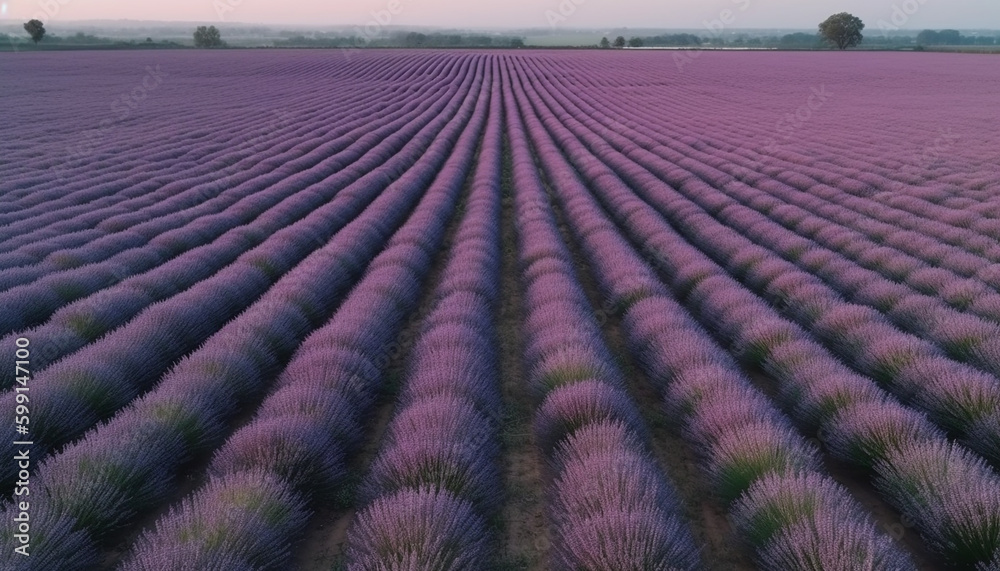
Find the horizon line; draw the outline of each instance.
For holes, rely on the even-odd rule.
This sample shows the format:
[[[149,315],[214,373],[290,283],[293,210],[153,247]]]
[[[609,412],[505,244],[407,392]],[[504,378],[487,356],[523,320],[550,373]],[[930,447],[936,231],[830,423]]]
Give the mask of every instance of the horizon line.
[[[138,23],[171,24],[213,25],[217,27],[231,25],[264,26],[274,27],[281,26],[294,26],[308,28],[365,26],[365,23],[334,23],[322,24],[292,23],[288,22],[274,23],[240,21],[210,22],[206,20],[146,20],[126,18],[93,18],[95,19],[52,20],[48,23],[79,24],[105,22],[127,22]],[[388,29],[413,29],[417,28],[430,29],[497,30],[523,30],[553,32],[552,27],[539,25],[527,26],[512,26],[492,27],[486,26],[404,25],[387,25],[381,27]],[[589,32],[603,30],[625,30],[629,29],[644,30],[688,31],[695,30],[705,31],[703,27],[634,26],[617,25],[608,27],[559,27],[558,32]],[[993,31],[1000,32],[1000,28],[959,28],[953,27],[931,28],[924,27],[916,28],[900,27],[896,32],[950,29],[960,31]],[[764,27],[730,27],[729,31],[752,30],[811,30],[817,26],[802,27],[786,26]],[[19,19],[4,17],[0,19],[0,24],[7,20],[14,25],[21,23]]]

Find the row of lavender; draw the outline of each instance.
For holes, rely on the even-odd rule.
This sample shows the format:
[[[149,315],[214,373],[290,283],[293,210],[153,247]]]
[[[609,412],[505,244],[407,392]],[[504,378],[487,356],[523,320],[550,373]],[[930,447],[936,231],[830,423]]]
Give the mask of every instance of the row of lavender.
[[[711,260],[716,259],[739,276],[776,257],[750,243],[731,228],[716,223],[697,201],[718,201],[719,191],[685,170],[698,168],[689,158],[659,156],[670,137],[661,132],[646,150],[608,126],[621,129],[620,115],[608,110],[605,103],[573,89],[544,89],[554,117],[551,129],[563,124],[573,132],[560,138],[560,145],[590,182],[605,174],[628,183],[647,204],[629,199],[632,194],[610,195],[608,182],[591,185],[621,226],[640,243],[652,248],[663,276],[709,326],[747,358],[760,363],[779,381],[787,409],[807,427],[818,428],[834,454],[870,470],[885,496],[920,526],[922,532],[953,566],[990,562],[1000,544],[1000,479],[980,459],[947,441],[926,419],[891,400],[872,380],[857,376],[832,357],[809,334],[778,316],[773,306],[747,291]],[[959,369],[966,375],[957,379],[939,367],[926,373],[914,390],[953,397],[939,406],[964,420],[995,412],[991,407],[979,408],[982,393],[948,392],[947,383],[979,382],[984,391],[992,390],[973,370]],[[778,266],[778,270],[760,268],[760,274],[745,273],[747,283],[769,299],[767,287],[788,268]],[[824,312],[837,309],[828,304],[809,305],[817,299],[815,289],[802,288],[789,305],[796,315],[812,307]],[[639,208],[656,207],[652,221],[640,223],[634,219]],[[612,169],[603,173],[600,164],[583,160],[590,154]],[[653,224],[662,215],[682,233],[678,235],[662,221]],[[874,338],[855,340],[855,351]],[[872,373],[860,358],[849,361]],[[644,117],[645,125],[656,131],[656,122]],[[891,336],[893,331],[883,328],[878,333]],[[662,183],[661,179],[675,184],[677,190]],[[803,284],[790,279],[789,288]],[[626,131],[637,139],[642,134]]]
[[[237,263],[249,264],[265,272],[265,278],[274,279],[282,274],[282,270],[323,242],[336,228],[334,219],[323,219],[319,211],[332,211],[333,204],[341,205],[340,225],[371,200],[370,195],[351,190],[350,185],[366,177],[374,185],[383,185],[412,164],[415,151],[400,152],[406,149],[421,149],[433,138],[435,131],[426,127],[439,113],[447,100],[442,100],[432,109],[426,109],[420,121],[405,116],[387,125],[385,134],[375,130],[375,135],[388,135],[381,145],[369,149],[364,145],[350,153],[359,159],[333,176],[291,194],[286,200],[264,213],[251,224],[235,228],[215,241],[187,252],[150,271],[131,277],[73,303],[61,306],[44,325],[7,336],[30,334],[36,345],[48,349],[42,356],[45,360],[35,364],[36,372],[121,325],[144,311],[156,311],[156,302],[174,303],[188,295],[185,304],[207,303],[204,307],[218,307],[221,319],[243,307],[221,295],[195,294],[200,282],[229,283],[226,275]],[[23,311],[44,312],[45,305],[32,295]],[[51,289],[41,284],[32,288],[43,297]],[[8,388],[12,380],[5,367],[2,384]],[[411,137],[419,133],[419,139],[405,148]],[[60,299],[50,299],[52,307],[58,307]],[[405,128],[407,119],[412,121],[411,128]],[[363,156],[357,152],[366,150],[371,152]],[[395,135],[391,135],[393,129],[402,129]],[[89,265],[81,271],[91,271]]]
[[[883,310],[899,325],[936,341],[952,357],[968,360],[990,372],[997,371],[996,325],[950,311],[940,301],[997,322],[996,261],[1000,249],[996,242],[1000,222],[975,210],[958,210],[935,205],[921,198],[897,192],[882,191],[860,197],[850,194],[861,180],[881,188],[892,188],[887,179],[870,176],[852,180],[819,168],[784,162],[784,170],[768,176],[747,170],[752,163],[718,137],[713,137],[709,150],[665,142],[675,152],[665,156],[672,161],[679,161],[706,182],[793,230],[782,245],[794,262],[811,243],[793,232],[797,232],[837,251],[899,284],[875,279],[874,273],[860,272],[843,260],[826,258],[821,261],[824,279],[842,278],[839,289]],[[693,136],[696,130],[689,125],[669,125],[670,132]],[[753,222],[744,213],[727,223],[745,227]],[[731,215],[724,204],[713,199],[712,213]],[[641,133],[636,140],[647,149],[658,144]],[[938,301],[924,296],[910,297],[915,291],[942,298]],[[641,120],[665,125],[663,120],[646,116]],[[779,234],[768,230],[768,238],[773,242]]]
[[[587,152],[537,100],[537,93],[520,93],[531,136],[556,195],[598,281],[609,306],[621,314],[626,335],[642,366],[664,397],[665,409],[678,419],[685,436],[702,455],[704,468],[722,501],[727,505],[742,538],[755,549],[761,566],[768,569],[906,569],[912,566],[887,536],[881,533],[847,491],[823,475],[816,449],[796,432],[790,421],[753,387],[729,356],[692,320],[633,249],[591,195],[585,181],[595,181],[622,206],[627,205],[630,191],[608,168],[595,160],[580,166],[579,176],[556,149],[561,148],[575,157],[585,156]]]
[[[361,450],[366,423],[387,383],[387,366],[405,318],[416,306],[435,251],[440,247],[448,220],[453,213],[471,167],[486,116],[486,104],[476,104],[478,95],[463,100],[462,121],[452,124],[452,137],[443,136],[431,156],[441,160],[429,190],[403,226],[375,259],[330,320],[304,340],[277,382],[277,389],[265,398],[253,420],[233,434],[214,456],[208,471],[212,478],[197,493],[156,523],[156,528],[139,539],[122,567],[127,570],[255,568],[273,570],[289,563],[291,544],[302,535],[313,505],[333,502],[346,485],[347,462]],[[478,61],[471,92],[477,94],[483,90],[483,60]]]
[[[502,500],[498,433],[502,407],[500,395],[494,318],[498,297],[500,242],[499,229],[502,110],[496,60],[490,70],[489,116],[463,220],[453,238],[449,261],[433,295],[433,305],[415,340],[396,409],[379,452],[367,474],[348,542],[348,569],[428,569],[453,570],[490,568],[496,556],[497,538],[493,536],[493,523]]]
[[[798,321],[827,340],[830,347],[860,370],[887,384],[893,392],[912,405],[927,412],[942,426],[958,436],[966,436],[969,445],[994,462],[998,454],[998,407],[1000,396],[996,378],[945,359],[941,350],[926,342],[896,331],[886,323],[890,319],[938,341],[948,353],[964,356],[985,370],[993,371],[997,327],[974,317],[948,310],[931,298],[907,291],[904,286],[880,280],[793,235],[783,234],[759,219],[751,218],[716,193],[711,194],[682,184],[677,176],[664,175],[677,183],[680,190],[732,227],[746,227],[748,235],[767,245],[846,290],[871,286],[866,295],[877,300],[900,298],[885,318],[872,311],[844,303],[837,294],[814,279],[768,252],[749,246],[747,242],[735,237],[727,245],[707,246],[709,252],[719,249],[734,253],[729,270],[758,287],[762,293],[776,305],[788,307]],[[739,183],[727,185],[716,180],[715,185],[721,188],[739,187]],[[864,244],[851,241],[850,247],[863,250]],[[757,192],[756,198],[762,201],[763,194]]]
[[[294,98],[261,99],[255,94],[254,117],[233,122],[216,107],[244,102],[207,101],[205,107],[170,125],[162,138],[144,142],[143,151],[148,152],[147,167],[123,177],[116,162],[93,160],[81,166],[77,181],[52,181],[54,189],[49,192],[41,181],[34,181],[33,192],[11,204],[3,234],[5,249],[29,245],[18,255],[5,255],[5,264],[35,264],[54,247],[65,250],[78,242],[86,243],[95,236],[105,236],[129,225],[151,220],[153,214],[179,215],[179,210],[197,206],[210,199],[217,205],[234,193],[224,190],[273,171],[277,161],[293,160],[319,145],[321,141],[302,136],[324,134],[333,139],[352,128],[350,124],[357,116],[353,109],[328,109],[318,105],[314,94],[299,94]],[[306,125],[282,124],[265,138],[246,139],[248,133],[255,133],[272,126],[266,119],[270,107],[279,107],[283,114],[316,122]],[[343,102],[366,107],[384,98],[389,103],[400,99],[362,89]],[[4,185],[17,187],[28,182],[13,175]],[[345,126],[330,130],[329,120],[346,120]],[[28,200],[45,204],[19,209],[17,204]],[[191,131],[195,125],[205,126],[206,122],[218,129]],[[176,147],[185,150],[180,156],[160,147]],[[236,168],[225,169],[226,161],[231,161]],[[341,98],[335,90],[330,96]]]
[[[500,413],[493,316],[496,300],[501,131],[509,137],[526,340],[527,388],[536,396],[535,439],[545,459],[552,566],[569,569],[695,569],[701,559],[668,476],[672,459],[653,458],[644,424],[580,286],[581,272],[594,272],[602,294],[620,314],[628,345],[701,462],[737,532],[767,569],[911,569],[913,565],[845,490],[824,473],[822,451],[858,467],[907,520],[912,520],[950,568],[1000,566],[1000,478],[979,456],[998,462],[1000,390],[995,377],[994,244],[989,197],[969,191],[959,203],[940,192],[902,201],[864,186],[898,182],[886,168],[875,178],[799,165],[796,153],[777,153],[760,163],[678,112],[705,108],[691,93],[666,104],[645,92],[619,99],[602,96],[577,59],[567,70],[552,57],[392,56],[374,65],[342,65],[336,74],[387,88],[371,97],[336,92],[358,112],[317,110],[315,93],[299,98],[311,125],[281,127],[274,147],[217,187],[197,165],[168,193],[132,177],[120,188],[110,159],[92,163],[103,178],[95,191],[77,171],[66,194],[11,192],[12,212],[38,216],[42,230],[3,242],[0,301],[35,311],[9,314],[8,342],[24,331],[57,347],[35,380],[34,458],[46,458],[33,476],[35,567],[92,568],[123,529],[141,523],[147,530],[126,557],[126,569],[285,567],[313,509],[349,498],[354,471],[406,316],[428,295],[435,303],[418,336],[387,436],[362,485],[348,542],[348,568],[487,568],[497,556],[494,523],[501,503],[497,420]],[[439,287],[423,287],[463,189],[471,179],[470,197]],[[210,456],[206,484],[154,523],[147,516],[176,499],[180,477]],[[768,372],[779,388],[773,400],[754,387],[732,356]],[[7,505],[0,534],[5,568],[27,565],[12,554],[15,509]],[[548,198],[554,199],[589,264],[575,268]],[[190,158],[170,137],[151,155],[180,168]],[[227,130],[200,149],[223,161]],[[328,72],[327,64],[289,68],[274,66],[294,76]],[[644,84],[639,67],[601,74]],[[16,168],[19,181],[36,180],[33,169]],[[53,204],[69,222],[43,216]],[[242,428],[235,418],[256,412]],[[819,436],[821,451],[803,437]]]
[[[711,186],[784,225],[789,231],[761,227],[761,218],[735,208],[719,194],[707,199],[705,206],[726,224],[753,229],[758,240],[781,247],[786,258],[801,265],[808,262],[811,268],[843,293],[884,311],[897,326],[929,338],[955,359],[965,360],[991,373],[997,372],[998,293],[996,258],[1000,249],[996,242],[998,221],[972,213],[934,207],[921,200],[886,192],[864,199],[827,185],[829,173],[797,165],[795,175],[785,170],[771,178],[758,173],[749,176],[736,153],[713,149],[709,153],[683,144],[667,142],[656,150],[662,157],[684,166]],[[812,251],[817,242],[878,273],[867,272],[839,257]],[[660,143],[638,132],[635,141],[648,150]],[[918,216],[893,205],[925,204]],[[947,306],[972,313],[983,319],[949,310]],[[665,124],[660,120],[643,117],[644,122]],[[691,130],[670,125],[671,132]],[[872,202],[881,197],[887,204]],[[835,181],[843,187],[846,180]]]
[[[162,197],[156,197],[149,208],[132,210],[123,218],[94,209],[78,223],[87,229],[96,219],[116,228],[76,249],[58,243],[71,229],[57,223],[50,231],[59,236],[52,248],[59,251],[36,264],[21,264],[15,259],[5,261],[3,303],[9,303],[13,311],[4,313],[3,333],[38,324],[63,305],[170,260],[175,262],[187,253],[189,271],[201,271],[193,261],[204,262],[204,250],[195,249],[214,240],[250,239],[258,243],[268,234],[302,217],[303,213],[329,200],[343,185],[394,156],[409,137],[395,136],[391,143],[383,140],[410,124],[410,136],[421,128],[415,112],[442,105],[432,97],[418,100],[383,101],[376,97],[349,114],[322,118],[344,124],[319,137],[319,130],[287,138],[296,145],[273,159],[258,158],[259,165],[246,172],[246,182],[217,181],[198,185],[187,179],[171,183]],[[457,65],[421,87],[432,93],[441,93],[448,78],[459,72]],[[177,289],[188,287],[199,277],[168,275],[145,287],[156,288],[166,278],[180,279]],[[21,235],[32,252],[49,250],[31,235]],[[373,122],[371,112],[387,105],[392,105]],[[353,178],[333,176],[351,166]],[[67,213],[52,204],[53,213],[65,218]],[[225,259],[213,261],[215,269],[225,266]],[[13,249],[6,257],[16,257],[21,249]]]
[[[52,214],[59,217],[60,223],[47,226],[42,221],[35,233],[18,234],[20,244],[8,242],[1,263],[6,269],[1,286],[5,291],[18,285],[38,282],[41,276],[53,282],[52,273],[60,276],[59,284],[68,284],[82,272],[70,270],[84,265],[97,275],[112,268],[125,275],[131,275],[215,239],[230,230],[248,223],[301,189],[325,179],[351,162],[381,139],[373,137],[356,141],[373,128],[391,132],[384,125],[398,118],[395,114],[373,125],[367,115],[391,102],[367,99],[356,102],[353,113],[311,118],[320,122],[330,121],[339,126],[336,130],[322,135],[320,128],[308,133],[276,134],[276,147],[284,151],[272,157],[259,156],[254,167],[238,169],[243,180],[209,180],[198,182],[178,173],[175,180],[143,196],[143,204],[124,204],[125,213],[119,214],[93,207],[83,215],[71,218],[67,208],[51,205]],[[65,243],[78,236],[87,240],[80,245]],[[398,101],[392,107],[403,108],[406,102]],[[136,256],[136,251],[149,253],[142,257]],[[76,227],[94,229],[75,232]],[[132,251],[132,259],[124,255],[125,251]],[[32,291],[21,289],[21,296]],[[289,172],[299,173],[289,178]]]
[[[511,151],[515,216],[518,235],[518,257],[522,280],[526,363],[530,388],[540,402],[534,420],[536,439],[550,465],[549,504],[554,565],[563,569],[698,569],[700,555],[682,515],[678,495],[650,454],[646,427],[626,388],[624,378],[616,366],[577,279],[570,255],[557,229],[512,92],[518,76],[508,63],[505,67],[504,98]]]
[[[424,112],[426,123],[414,121],[411,129],[404,129],[384,141],[390,146],[373,157],[363,156],[353,167],[336,174],[335,195],[329,196],[314,211],[302,210],[303,218],[280,230],[211,277],[174,296],[138,311],[135,317],[47,368],[39,367],[34,379],[36,423],[31,428],[37,457],[41,458],[52,448],[74,440],[99,421],[107,418],[151,387],[176,360],[188,353],[242,311],[253,309],[260,298],[304,258],[358,216],[401,172],[410,174],[419,157],[440,138],[442,129],[466,93],[460,83],[448,91],[450,96]],[[122,312],[114,322],[128,320],[127,304],[131,283],[102,292],[95,301],[103,314]],[[56,322],[44,327],[68,349],[81,343],[74,337],[67,337]],[[322,303],[304,299],[302,309],[310,319],[322,318]],[[7,467],[2,475],[7,494],[13,475]],[[34,345],[41,346],[54,338],[33,338]],[[432,176],[433,171],[422,168],[417,178]],[[314,204],[306,192],[300,192],[307,207]],[[14,399],[11,391],[3,395],[5,401]],[[188,263],[173,267],[183,272]],[[155,269],[155,278],[166,277]]]
[[[30,563],[64,569],[88,569],[113,533],[160,505],[177,489],[177,475],[196,458],[216,448],[231,430],[231,421],[240,410],[260,405],[259,400],[303,338],[330,314],[356,278],[439,173],[450,173],[437,179],[441,190],[431,191],[421,205],[425,215],[410,217],[408,238],[440,236],[451,206],[461,182],[461,154],[452,154],[453,148],[474,145],[477,131],[464,129],[472,114],[469,90],[475,88],[475,73],[466,73],[444,112],[434,118],[435,132],[428,149],[402,177],[384,188],[370,205],[338,232],[331,241],[298,264],[257,302],[178,364],[151,391],[83,438],[42,463],[34,480],[39,497],[33,503],[36,557]],[[213,466],[225,473],[224,467],[238,464],[241,443],[251,447],[262,439],[280,437],[267,429],[269,415],[289,414],[310,403],[293,394],[272,398],[258,413],[260,432],[246,428],[231,437],[228,455],[219,453]],[[4,556],[12,569],[29,563],[13,555],[13,524],[3,530]],[[255,502],[221,479],[218,499]],[[272,475],[252,470],[248,478],[265,489],[275,483]],[[224,510],[216,521],[222,534],[233,522]],[[405,236],[390,256],[381,259],[405,258],[400,249],[407,249]],[[370,279],[390,286],[397,281],[384,276]],[[309,437],[312,445],[322,445],[321,431]],[[17,510],[6,509],[3,520],[9,521]],[[372,181],[356,181],[360,188],[372,187]],[[322,451],[312,447],[306,454]]]
[[[835,290],[767,249],[779,250],[785,256],[841,285],[852,282],[872,286],[873,294],[888,294],[892,284],[885,281],[872,283],[870,276],[796,235],[784,232],[728,200],[722,192],[708,192],[704,182],[686,180],[679,173],[666,171],[661,163],[641,157],[634,160],[673,183],[684,196],[720,220],[714,224],[696,226],[706,253],[729,256],[723,264],[777,307],[782,307],[803,326],[827,341],[828,346],[863,373],[873,376],[910,405],[928,413],[942,427],[967,440],[970,446],[993,461],[997,458],[1000,439],[1000,387],[996,378],[945,358],[942,350],[927,342],[893,329],[887,318],[873,311],[847,303]],[[935,336],[947,348],[959,343],[981,368],[992,370],[988,357],[997,340],[988,333],[1000,331],[996,326],[929,303],[928,297],[912,292],[890,314],[896,321],[922,322],[940,334]],[[703,172],[708,168],[670,155],[671,164],[681,164],[695,172]],[[743,234],[756,239],[757,245],[732,232],[729,228],[746,228]],[[661,156],[665,155],[662,145],[656,149]],[[942,338],[948,334],[952,343]]]
[[[385,95],[399,100],[405,93],[376,89],[364,80],[357,85],[327,81],[325,76],[305,77],[307,84],[281,85],[253,67],[270,56],[222,58],[210,62],[189,54],[146,54],[143,65],[159,66],[173,79],[156,92],[160,99],[141,124],[114,129],[115,138],[104,140],[105,148],[96,143],[89,153],[67,153],[70,141],[95,126],[89,107],[101,107],[101,90],[134,86],[120,83],[135,63],[128,53],[113,59],[94,54],[73,54],[73,69],[38,77],[38,82],[68,82],[76,88],[75,105],[54,106],[36,91],[19,89],[16,84],[4,84],[8,102],[25,111],[11,127],[22,133],[23,139],[5,141],[4,158],[5,177],[0,183],[0,190],[11,205],[0,216],[5,241],[19,231],[37,229],[27,219],[53,220],[50,207],[69,208],[74,215],[129,200],[120,206],[149,205],[147,193],[164,184],[176,183],[178,174],[196,180],[219,169],[220,163],[238,156],[241,167],[254,163],[245,151],[253,150],[270,157],[269,135],[311,131],[313,126],[286,121],[263,121],[273,116],[322,117],[333,111],[340,117],[351,112],[336,107]],[[441,64],[441,60],[424,59],[409,66],[395,58],[335,62],[338,74],[352,75],[352,68],[363,73],[355,75],[362,80],[416,79],[422,71]],[[205,77],[231,79],[233,72],[251,78],[254,89],[226,89],[222,97],[206,97],[178,116],[176,102],[189,100],[198,87],[211,89]],[[15,67],[12,76],[33,66],[27,59],[4,59],[0,65]],[[42,134],[52,152],[40,153],[30,145]],[[52,56],[41,56],[35,60],[39,67],[60,65]],[[127,208],[107,210],[108,215],[128,212]],[[319,59],[329,71],[332,62],[320,55]],[[294,82],[287,70],[275,70],[283,77]],[[62,176],[54,176],[54,164],[59,163]],[[314,105],[320,98],[332,108]],[[319,124],[325,131],[334,126]],[[301,67],[299,61],[289,67]]]

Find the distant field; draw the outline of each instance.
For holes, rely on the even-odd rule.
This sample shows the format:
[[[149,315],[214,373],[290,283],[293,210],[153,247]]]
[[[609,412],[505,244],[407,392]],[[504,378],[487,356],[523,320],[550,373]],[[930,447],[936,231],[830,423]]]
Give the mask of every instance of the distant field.
[[[0,568],[7,570],[479,569],[720,570],[996,569],[1000,564],[1000,347],[1000,68],[993,57],[929,53],[594,51],[188,51],[25,53],[0,55],[0,96],[5,108],[0,141],[0,415],[9,421],[1,469]]]

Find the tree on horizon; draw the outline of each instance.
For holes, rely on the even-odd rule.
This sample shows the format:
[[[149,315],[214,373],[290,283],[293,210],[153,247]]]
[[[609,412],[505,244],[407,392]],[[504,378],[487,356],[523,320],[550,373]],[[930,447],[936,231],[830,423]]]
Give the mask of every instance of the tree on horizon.
[[[199,26],[194,33],[194,42],[196,47],[211,48],[221,47],[225,44],[221,39],[221,35],[218,29],[214,26]]]
[[[37,19],[31,19],[23,25],[24,28],[28,33],[35,44],[36,44],[42,40],[46,33],[43,22]]]
[[[838,49],[843,50],[860,44],[863,39],[862,31],[865,26],[861,19],[853,15],[846,12],[831,15],[827,20],[819,24],[819,32],[821,36],[829,42],[835,45]]]

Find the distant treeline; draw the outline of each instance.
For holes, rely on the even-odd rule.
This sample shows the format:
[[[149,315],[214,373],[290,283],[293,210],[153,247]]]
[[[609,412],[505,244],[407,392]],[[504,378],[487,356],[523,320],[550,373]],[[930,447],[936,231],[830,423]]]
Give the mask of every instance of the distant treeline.
[[[269,41],[274,47],[289,48],[340,48],[344,47],[401,48],[476,48],[480,47],[513,48],[524,47],[524,38],[513,36],[478,34],[396,32],[371,38],[355,35],[344,35],[320,32],[309,35],[299,33],[281,32],[283,37]],[[47,50],[141,48],[172,48],[191,47],[190,43],[164,40],[154,41],[151,37],[144,40],[126,40],[110,38],[79,32],[69,36],[47,35],[37,45],[26,36],[0,33],[0,51],[19,50]],[[241,47],[238,40],[228,47]],[[258,42],[254,42],[254,47],[266,47]]]
[[[679,34],[667,34],[645,37],[641,37],[641,46],[654,47],[675,47],[698,46],[702,46],[702,38],[693,34],[681,33]],[[633,37],[632,44],[636,43]]]
[[[389,47],[412,48],[449,48],[472,47],[524,47],[524,40],[520,37],[479,34],[462,34],[403,32],[398,32],[370,39],[358,36],[338,36],[323,34],[316,34],[312,36],[298,35],[274,42],[275,47]]]
[[[1000,44],[1000,37],[995,38],[986,36],[963,36],[958,30],[947,29],[938,31],[927,29],[920,32],[916,38],[916,44],[926,46],[945,45],[949,46],[968,45],[996,45]]]
[[[22,50],[44,50],[48,49],[57,50],[86,49],[134,49],[139,48],[148,49],[184,47],[181,43],[165,40],[154,41],[151,37],[144,40],[127,40],[108,38],[79,32],[71,35],[63,36],[47,34],[44,40],[36,44],[26,37],[0,33],[0,51],[13,49]]]
[[[752,36],[744,34],[740,34],[729,37],[709,37],[686,33],[678,33],[653,36],[633,37],[627,41],[626,45],[630,47],[701,47],[716,46],[796,48],[794,49],[814,49],[823,47],[823,43],[818,34],[798,33],[789,34],[782,36]]]
[[[343,32],[316,32],[308,34],[282,30],[275,39],[248,39],[242,36],[229,43],[229,47],[330,48],[517,48],[526,46],[524,37],[497,34],[436,32],[430,33],[395,31],[372,37],[360,35],[348,35]],[[738,32],[726,35],[685,33],[668,33],[651,36],[634,36],[628,39],[622,38],[624,47],[738,47],[792,49],[829,49],[818,34],[801,32],[779,35],[758,34]],[[26,50],[121,49],[154,49],[191,47],[191,41],[109,38],[81,32],[69,35],[47,35],[37,45],[26,35],[0,33],[0,51]],[[899,34],[887,36],[874,31],[867,33],[860,47],[872,49],[919,49],[949,46],[1000,46],[1000,36],[980,35],[964,35],[956,30],[933,30],[927,29],[914,36]],[[611,37],[607,44],[594,47],[612,47]]]
[[[762,35],[736,34],[729,36],[700,36],[688,33],[666,34],[654,36],[638,36],[628,39],[626,45],[630,47],[721,47],[761,47],[787,49],[818,49],[828,47],[818,34],[798,32],[784,35]],[[1000,45],[1000,37],[986,36],[964,36],[956,30],[924,30],[916,36],[896,35],[888,38],[876,33],[866,34],[861,46],[882,48],[920,46],[983,46]]]

